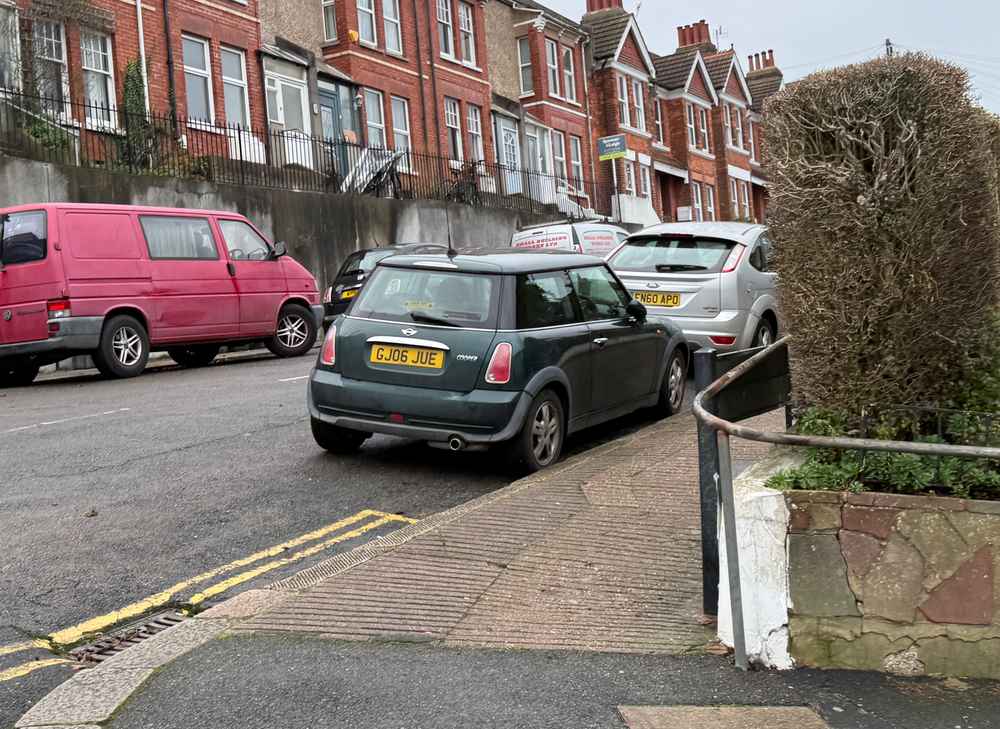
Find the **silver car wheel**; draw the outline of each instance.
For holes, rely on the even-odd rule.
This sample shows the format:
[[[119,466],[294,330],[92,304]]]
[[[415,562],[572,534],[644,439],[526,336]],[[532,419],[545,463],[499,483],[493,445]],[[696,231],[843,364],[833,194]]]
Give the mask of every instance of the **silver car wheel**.
[[[112,347],[115,358],[124,367],[133,367],[140,361],[143,351],[142,337],[132,327],[122,326],[114,334],[112,340]]]
[[[277,334],[277,339],[281,344],[289,349],[296,349],[306,342],[309,330],[307,322],[302,317],[297,314],[287,314],[280,319]]]
[[[760,347],[769,347],[772,343],[772,335],[770,326],[766,323],[761,325],[758,336],[758,342]]]
[[[668,397],[671,408],[675,413],[682,407],[685,388],[685,375],[683,361],[679,356],[674,356],[671,361],[668,376]]]
[[[532,426],[532,450],[539,465],[546,466],[553,462],[559,450],[562,436],[561,431],[562,423],[558,412],[551,402],[544,402],[537,411]]]

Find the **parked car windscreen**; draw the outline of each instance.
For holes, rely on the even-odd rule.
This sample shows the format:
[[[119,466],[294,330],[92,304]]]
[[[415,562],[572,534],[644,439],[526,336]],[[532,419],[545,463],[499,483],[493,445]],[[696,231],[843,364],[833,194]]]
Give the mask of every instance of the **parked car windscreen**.
[[[379,250],[363,251],[352,254],[346,259],[337,276],[355,275],[358,273],[368,273],[373,270],[380,261],[394,254],[395,251],[388,249]]]
[[[353,317],[413,323],[475,328],[496,328],[498,319],[501,277],[490,275],[384,266],[377,269],[362,290],[351,311]]]
[[[629,238],[624,245],[609,261],[612,268],[619,271],[652,272],[668,273],[675,272],[719,272],[736,242],[724,239],[683,236],[657,235],[659,236],[640,236]]]

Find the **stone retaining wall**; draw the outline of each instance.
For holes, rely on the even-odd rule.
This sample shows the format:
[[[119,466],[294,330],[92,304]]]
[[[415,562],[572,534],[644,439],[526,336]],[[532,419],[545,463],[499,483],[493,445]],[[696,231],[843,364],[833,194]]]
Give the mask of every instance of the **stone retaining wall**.
[[[969,501],[929,496],[904,496],[864,493],[792,492],[784,494],[789,516],[787,535],[790,652],[797,665],[829,668],[872,669],[908,674],[933,674],[1000,678],[1000,502]]]

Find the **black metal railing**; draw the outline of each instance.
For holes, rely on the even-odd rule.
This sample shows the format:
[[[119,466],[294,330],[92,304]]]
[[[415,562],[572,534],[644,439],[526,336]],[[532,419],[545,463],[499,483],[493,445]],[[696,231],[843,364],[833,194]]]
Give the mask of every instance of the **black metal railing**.
[[[169,114],[134,112],[105,104],[70,102],[66,98],[30,95],[14,89],[0,89],[0,151],[13,155],[85,167],[97,167],[134,174],[201,179],[214,182],[303,191],[370,195],[384,197],[450,201],[476,206],[536,212],[551,211],[578,218],[610,213],[611,190],[604,184],[566,174],[562,176],[481,161],[455,160],[405,149],[368,146],[276,126],[264,128],[191,119],[178,119]]]

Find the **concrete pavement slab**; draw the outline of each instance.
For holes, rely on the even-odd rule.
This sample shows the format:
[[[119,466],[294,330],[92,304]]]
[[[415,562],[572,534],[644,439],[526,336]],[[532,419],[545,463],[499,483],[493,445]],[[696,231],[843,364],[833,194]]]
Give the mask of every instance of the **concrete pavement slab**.
[[[622,718],[630,729],[690,729],[694,727],[704,727],[714,729],[828,729],[828,725],[811,709],[791,707],[699,707],[685,706],[681,707],[618,707]]]

